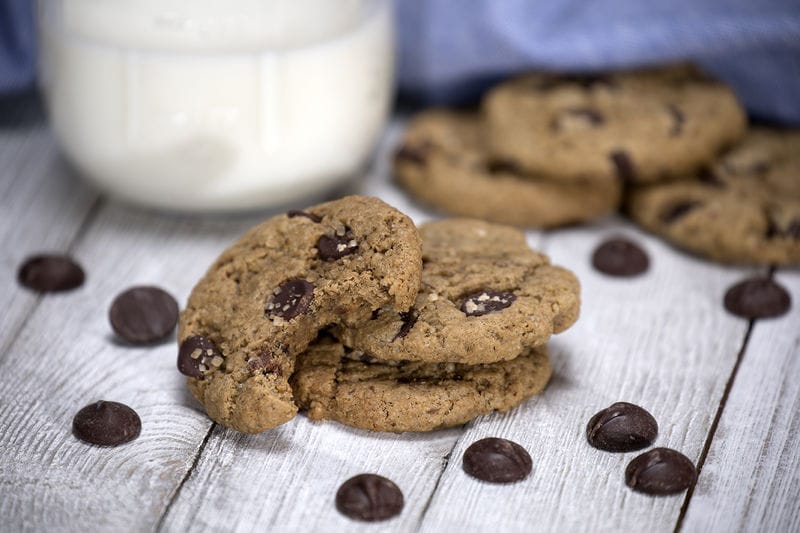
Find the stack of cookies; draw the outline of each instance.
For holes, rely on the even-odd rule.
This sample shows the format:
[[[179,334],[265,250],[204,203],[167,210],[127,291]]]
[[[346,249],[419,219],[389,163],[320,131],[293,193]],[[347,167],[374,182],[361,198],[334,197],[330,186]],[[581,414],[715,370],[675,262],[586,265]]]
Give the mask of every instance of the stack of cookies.
[[[549,227],[589,221],[616,210],[623,196],[631,217],[648,229],[692,251],[720,261],[790,263],[800,261],[800,133],[765,129],[748,131],[745,112],[729,88],[687,64],[590,76],[530,74],[500,84],[486,94],[480,112],[426,111],[412,119],[393,163],[398,182],[419,200],[449,213],[524,226]]]
[[[551,335],[572,326],[579,313],[579,284],[571,272],[550,264],[547,257],[529,248],[520,230],[467,218],[431,222],[417,229],[409,218],[379,200],[354,196],[275,217],[252,229],[217,260],[194,289],[180,319],[178,368],[189,377],[189,388],[215,421],[243,432],[258,433],[290,420],[300,407],[313,419],[332,419],[354,427],[384,431],[423,431],[458,425],[486,412],[508,410],[543,389],[552,373],[545,344]]]

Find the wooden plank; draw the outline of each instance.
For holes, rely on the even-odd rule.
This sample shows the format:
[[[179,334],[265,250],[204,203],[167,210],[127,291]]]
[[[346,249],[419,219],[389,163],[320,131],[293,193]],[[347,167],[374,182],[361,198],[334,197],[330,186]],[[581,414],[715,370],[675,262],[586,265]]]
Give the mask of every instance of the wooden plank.
[[[32,93],[0,100],[0,285],[5,288],[0,294],[0,359],[5,355],[8,343],[14,336],[39,299],[38,295],[19,286],[16,281],[17,268],[27,256],[40,251],[67,251],[97,198],[96,193],[80,181],[64,163],[45,124],[38,101]]]
[[[800,390],[800,272],[778,272],[775,278],[789,290],[793,300],[793,306],[789,314],[776,319],[756,321],[733,386],[730,393],[684,520],[682,531],[800,531]]]
[[[577,325],[550,343],[555,376],[545,393],[504,416],[485,416],[472,423],[458,442],[422,524],[421,531],[486,530],[509,531],[672,531],[683,503],[682,496],[655,498],[631,492],[624,484],[624,468],[637,453],[614,454],[593,449],[586,443],[585,426],[592,414],[618,400],[630,401],[646,407],[661,424],[656,445],[675,448],[697,461],[748,324],[725,313],[720,302],[726,287],[742,273],[690,258],[619,222],[611,221],[597,226],[554,232],[547,237],[545,249],[556,262],[574,270],[582,282],[583,314]],[[532,477],[513,486],[493,486],[470,479],[461,469],[462,454],[470,443],[487,436],[506,437],[524,445],[535,460]],[[651,269],[645,276],[629,280],[612,279],[593,271],[589,263],[592,250],[605,236],[617,233],[632,235],[647,248],[651,257]]]
[[[132,531],[152,530],[188,469],[211,424],[187,393],[184,380],[175,367],[176,348],[173,340],[154,347],[127,347],[113,339],[106,314],[114,295],[134,284],[154,284],[167,288],[182,304],[192,285],[222,248],[256,220],[252,219],[206,220],[159,216],[110,203],[102,208],[92,228],[83,236],[74,251],[88,269],[86,288],[62,297],[43,299],[0,364],[0,419],[2,423],[0,437],[0,516],[9,531]],[[98,399],[116,400],[131,406],[142,416],[142,436],[126,446],[110,449],[88,446],[71,436],[71,420],[76,410]]]

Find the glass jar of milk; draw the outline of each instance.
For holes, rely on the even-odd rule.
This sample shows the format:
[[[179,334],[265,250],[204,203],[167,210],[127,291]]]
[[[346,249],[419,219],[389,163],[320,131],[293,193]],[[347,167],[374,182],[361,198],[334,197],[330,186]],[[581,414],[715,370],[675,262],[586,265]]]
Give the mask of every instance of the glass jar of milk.
[[[392,96],[393,46],[390,0],[39,0],[40,74],[52,126],[64,152],[80,172],[103,189],[126,200],[145,205],[184,211],[229,211],[277,205],[324,192],[362,169],[384,124]]]

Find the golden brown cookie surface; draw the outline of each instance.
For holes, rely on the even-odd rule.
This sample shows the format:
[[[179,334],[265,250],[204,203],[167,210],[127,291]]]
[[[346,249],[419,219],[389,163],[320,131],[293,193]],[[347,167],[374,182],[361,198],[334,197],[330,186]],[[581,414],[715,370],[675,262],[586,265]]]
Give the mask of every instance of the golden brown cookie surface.
[[[469,364],[491,363],[515,358],[527,348],[544,344],[552,334],[565,330],[577,320],[580,303],[578,279],[568,270],[550,264],[548,258],[528,247],[524,233],[512,227],[470,219],[448,219],[424,224],[419,229],[423,244],[422,284],[414,306],[407,312],[400,313],[384,307],[369,320],[356,327],[338,327],[334,333],[346,346],[362,351],[379,360],[406,360],[430,362],[455,362]]]
[[[684,175],[712,161],[719,151],[740,139],[745,131],[746,117],[734,94],[729,88],[687,65],[674,65],[657,68],[616,72],[591,76],[574,76],[543,73],[526,75],[501,84],[488,93],[483,106],[489,129],[489,143],[494,157],[512,161],[529,171],[554,176],[566,181],[586,180],[607,181],[620,178],[628,182],[644,183],[662,180],[666,177]]]
[[[296,212],[279,215],[255,227],[222,254],[195,287],[180,318],[179,340],[182,344],[178,361],[182,372],[190,376],[189,387],[214,421],[247,433],[260,432],[290,420],[296,412],[288,379],[294,369],[294,358],[306,349],[320,329],[331,324],[355,324],[369,319],[373,309],[388,306],[402,312],[412,305],[419,289],[421,266],[421,248],[418,232],[409,218],[376,198],[352,196]]]
[[[432,110],[418,114],[409,124],[401,147],[395,156],[394,171],[398,182],[416,198],[447,213],[525,227],[553,227],[588,221],[613,212],[619,204],[621,186],[618,181],[570,183],[521,172],[516,165],[490,160],[486,145],[484,126],[477,115],[443,110]]]
[[[544,389],[552,373],[546,347],[542,346],[528,350],[512,360],[482,365],[467,365],[451,363],[387,362],[363,361],[333,339],[323,339],[313,344],[298,360],[298,369],[291,379],[297,404],[308,410],[308,417],[314,420],[330,419],[353,427],[378,431],[427,431],[460,425],[480,415],[494,411],[507,411]]]

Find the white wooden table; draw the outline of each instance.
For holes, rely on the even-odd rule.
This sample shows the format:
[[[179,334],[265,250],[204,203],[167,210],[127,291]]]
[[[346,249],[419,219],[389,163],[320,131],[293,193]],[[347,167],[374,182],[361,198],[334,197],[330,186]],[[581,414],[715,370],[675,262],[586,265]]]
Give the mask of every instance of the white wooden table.
[[[750,323],[725,313],[721,303],[726,287],[754,270],[722,267],[687,256],[616,218],[592,226],[529,234],[529,242],[578,274],[583,286],[582,316],[575,327],[551,341],[554,377],[546,392],[507,414],[484,416],[460,428],[423,434],[385,434],[354,430],[334,423],[312,423],[303,416],[258,436],[242,435],[213,424],[191,398],[175,368],[176,348],[172,342],[152,348],[130,348],[114,342],[107,319],[108,306],[115,294],[135,283],[157,283],[182,301],[215,256],[249,226],[272,213],[222,219],[166,216],[127,207],[99,195],[79,181],[61,159],[34,97],[0,101],[0,282],[0,530],[5,531],[521,531],[769,531],[800,531],[800,272],[779,270],[774,276],[790,290],[795,306],[781,318]],[[634,402],[651,410],[661,426],[656,445],[680,449],[700,467],[699,483],[685,495],[655,498],[633,493],[624,484],[624,467],[637,453],[611,454],[587,446],[584,427],[591,414],[618,399]],[[406,505],[400,517],[378,524],[355,523],[338,514],[333,505],[334,492],[346,478],[361,472],[375,472],[393,479],[405,493]],[[485,436],[509,437],[529,449],[535,463],[532,476],[513,486],[494,486],[469,479],[461,469],[461,454],[470,443]],[[71,418],[80,407],[99,399],[117,400],[135,408],[143,420],[142,435],[131,444],[111,449],[88,446],[71,436]],[[15,284],[16,268],[27,255],[42,250],[69,251],[85,266],[89,278],[82,289],[61,295],[37,296]],[[649,251],[652,264],[647,275],[627,281],[604,277],[591,269],[588,256],[601,239],[617,232],[634,237]],[[379,196],[421,221],[435,216],[410,201],[388,181],[387,158],[402,126],[399,120],[390,127],[373,166],[350,190]]]

